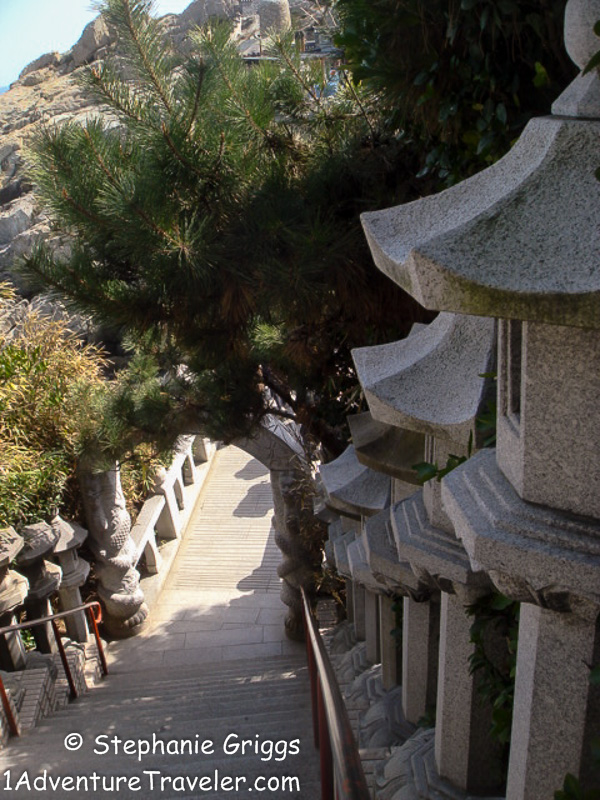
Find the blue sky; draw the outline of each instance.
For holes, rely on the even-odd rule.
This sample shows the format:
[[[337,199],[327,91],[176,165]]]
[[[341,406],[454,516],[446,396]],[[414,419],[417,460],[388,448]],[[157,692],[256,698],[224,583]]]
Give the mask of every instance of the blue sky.
[[[9,85],[26,65],[42,54],[55,50],[63,52],[69,49],[78,39],[85,25],[97,15],[90,0],[0,0],[0,87]],[[192,0],[155,0],[155,13],[159,15],[170,13],[180,13]]]

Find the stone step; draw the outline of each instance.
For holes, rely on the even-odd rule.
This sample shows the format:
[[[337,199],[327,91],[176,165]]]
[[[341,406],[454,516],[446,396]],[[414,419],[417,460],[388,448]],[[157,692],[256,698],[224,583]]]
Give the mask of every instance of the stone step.
[[[103,683],[19,740],[14,740],[3,758],[0,789],[7,790],[8,768],[13,787],[22,778],[21,788],[10,791],[13,797],[55,798],[64,794],[48,785],[46,791],[34,791],[33,780],[47,770],[50,777],[101,775],[105,781],[122,779],[118,792],[92,790],[73,792],[70,796],[106,797],[113,793],[120,798],[176,798],[187,797],[252,799],[259,792],[253,781],[264,778],[266,787],[276,785],[276,790],[266,795],[289,798],[311,798],[320,795],[312,739],[312,727],[307,672],[304,658],[274,657],[265,662],[243,661],[174,670],[163,668],[138,672],[112,671]],[[164,753],[158,744],[155,753],[137,757],[115,751],[109,739],[95,740],[99,734],[153,743],[153,735],[176,744]],[[231,783],[222,784],[216,792],[207,787],[188,794],[185,779],[203,778],[214,782],[215,770],[222,777],[231,777]],[[80,750],[70,753],[64,747],[65,736],[76,731],[85,738]],[[250,742],[247,754],[232,751],[244,738]],[[210,739],[213,752],[202,754],[199,744]],[[298,738],[298,754],[291,753],[289,742]],[[292,791],[282,788],[283,778],[290,778]],[[232,792],[236,778],[240,779],[237,792]],[[199,753],[190,754],[197,740]],[[36,752],[35,762],[26,754]],[[157,785],[151,789],[151,776]],[[189,739],[190,745],[178,743]]]

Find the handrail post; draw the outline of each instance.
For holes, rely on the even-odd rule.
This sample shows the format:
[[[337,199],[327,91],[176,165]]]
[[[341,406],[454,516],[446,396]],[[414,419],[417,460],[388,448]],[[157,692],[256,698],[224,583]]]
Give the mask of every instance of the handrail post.
[[[0,677],[0,695],[7,722],[10,730],[14,736],[20,736],[20,729],[16,719],[1,676]]]
[[[54,619],[51,619],[51,624],[60,655],[67,681],[69,686],[71,699],[75,699],[79,696],[76,688],[68,661],[63,643],[58,630],[58,627]]]
[[[108,668],[106,659],[99,633],[96,617],[92,606],[89,606],[87,609],[95,641],[103,675],[108,675]]]
[[[317,683],[317,695],[320,760],[321,782],[321,800],[334,800],[333,758],[332,754],[330,738],[327,721],[320,680],[318,678]]]

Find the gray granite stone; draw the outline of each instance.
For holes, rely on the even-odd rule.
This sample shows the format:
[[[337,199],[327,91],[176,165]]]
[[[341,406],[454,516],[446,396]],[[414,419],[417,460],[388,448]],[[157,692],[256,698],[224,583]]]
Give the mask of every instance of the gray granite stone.
[[[353,517],[358,518],[362,515],[370,516],[380,511],[389,505],[391,485],[389,476],[378,473],[361,464],[357,458],[354,446],[349,446],[336,460],[320,466],[319,470],[322,482],[327,495],[327,503],[339,513]]]
[[[467,444],[470,437],[476,438],[475,420],[489,396],[490,389],[489,380],[480,376],[494,368],[495,360],[495,325],[493,320],[448,314],[441,314],[428,326],[413,333],[406,339],[385,345],[355,349],[353,354],[358,376],[374,419],[383,423]]]
[[[366,591],[362,585],[352,581],[353,620],[355,633],[357,640],[365,642],[366,649],[366,625],[365,602],[365,595]]]
[[[547,800],[562,785],[567,772],[580,777],[582,791],[595,790],[600,784],[600,768],[594,763],[589,738],[597,732],[600,709],[598,694],[590,684],[589,665],[597,662],[600,645],[598,622],[579,619],[569,614],[561,614],[525,603],[521,606],[510,763],[507,787],[507,799]]]
[[[85,541],[88,535],[87,530],[77,523],[64,520],[58,515],[51,521],[51,527],[59,533],[59,537],[54,548],[54,553],[58,554],[79,548]]]
[[[451,800],[480,800],[477,796],[461,790],[439,776],[435,764],[432,729],[420,729],[403,745],[392,749],[389,759],[377,770],[376,789],[377,800]],[[487,800],[504,800],[504,798],[496,797]]]
[[[585,67],[598,50],[598,39],[593,30],[595,24],[600,18],[600,0],[569,0],[565,9],[564,32],[565,47],[570,58],[582,71]]]
[[[436,710],[435,749],[437,771],[439,775],[461,790],[475,793],[488,794],[501,789],[503,780],[501,758],[501,746],[489,734],[492,722],[492,703],[483,703],[478,691],[479,679],[478,674],[471,674],[469,659],[475,647],[470,639],[471,618],[466,615],[464,597],[442,593],[441,597],[438,689]],[[491,635],[495,634],[499,644],[505,646],[502,634],[495,628]]]
[[[557,511],[523,501],[497,466],[494,450],[484,450],[446,476],[442,484],[442,493],[445,506],[472,563],[483,567],[499,590],[520,601],[532,602],[557,610],[573,610],[585,615],[585,607],[590,606],[590,614],[600,601],[600,522]]]
[[[367,562],[371,571],[378,581],[386,585],[391,592],[402,595],[409,594],[420,599],[425,599],[429,596],[430,588],[428,584],[419,581],[412,570],[408,561],[400,561],[391,531],[390,512],[389,509],[369,519],[364,526],[363,541]]]
[[[385,689],[389,690],[401,684],[402,676],[401,652],[398,639],[394,632],[397,626],[397,620],[395,606],[396,599],[380,594],[379,600],[380,634],[382,678],[382,684]]]
[[[0,570],[7,568],[22,549],[24,544],[23,538],[17,534],[13,527],[8,527],[0,530]]]
[[[600,335],[598,331],[528,322],[521,323],[505,322],[500,326],[499,347],[499,383],[497,458],[498,464],[523,499],[550,507],[598,518],[600,514],[600,470],[594,468],[600,451],[600,431],[597,412],[600,393]]]
[[[600,201],[600,184],[595,177],[600,122],[581,119],[538,118],[529,122],[519,140],[504,158],[471,178],[436,195],[395,208],[363,214],[363,225],[377,266],[427,308],[514,319],[524,319],[584,327],[600,328],[600,232],[595,222]]]
[[[347,552],[350,574],[353,581],[363,586],[371,592],[376,594],[388,592],[385,584],[377,579],[369,567],[367,562],[363,538],[362,536],[355,539],[347,545]]]
[[[337,570],[339,574],[347,578],[351,579],[352,575],[349,562],[347,548],[356,538],[356,531],[349,531],[334,541],[333,545],[334,549],[334,556]]]
[[[379,600],[380,592],[369,591],[368,588],[365,592],[365,622],[367,653],[367,658],[374,663],[381,663],[381,658],[379,612]]]
[[[467,585],[480,588],[488,584],[482,571],[473,569],[463,545],[455,535],[434,527],[429,521],[423,501],[422,491],[412,497],[393,507],[391,511],[391,525],[397,551],[400,557],[409,562],[414,573],[424,584],[449,592],[454,592],[457,585]]]
[[[53,530],[51,526],[44,522],[40,522],[24,526],[22,533],[24,545],[17,558],[17,562],[20,567],[29,567],[37,561],[41,561],[43,557],[52,552],[59,539],[60,535],[59,530]]]
[[[439,593],[434,593],[428,601],[418,602],[408,597],[404,598],[402,647],[402,704],[405,718],[416,726],[420,720],[435,711],[437,691],[440,620],[440,600]]]
[[[0,583],[0,615],[13,611],[24,602],[29,590],[29,581],[24,575],[12,570],[5,570],[2,575],[2,579]],[[12,622],[6,622],[5,624],[12,624]]]
[[[289,470],[298,466],[298,462],[304,463],[306,459],[301,444],[301,436],[295,425],[289,423],[285,423],[272,415],[266,415],[259,429],[253,437],[236,439],[233,444],[251,455],[271,470]]]

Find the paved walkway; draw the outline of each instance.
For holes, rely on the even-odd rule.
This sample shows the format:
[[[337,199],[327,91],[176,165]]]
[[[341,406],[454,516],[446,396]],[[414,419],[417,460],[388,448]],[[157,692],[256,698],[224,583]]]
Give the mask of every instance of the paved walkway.
[[[236,447],[227,447],[218,451],[164,588],[145,632],[135,640],[113,643],[110,653],[115,667],[122,659],[141,658],[146,666],[190,665],[244,658],[256,658],[303,653],[303,646],[287,639],[284,630],[285,607],[279,598],[280,582],[275,570],[282,557],[275,543],[272,525],[273,507],[268,469]]]

